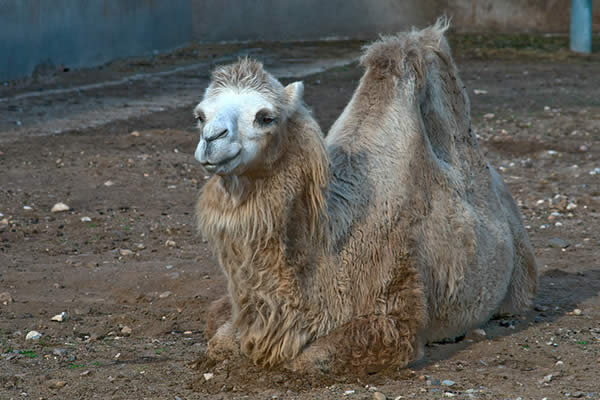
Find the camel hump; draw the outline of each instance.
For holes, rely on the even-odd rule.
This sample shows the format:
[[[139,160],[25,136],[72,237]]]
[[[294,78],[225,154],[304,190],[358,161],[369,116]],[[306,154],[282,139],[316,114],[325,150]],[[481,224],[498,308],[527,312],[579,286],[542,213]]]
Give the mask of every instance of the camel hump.
[[[440,17],[434,25],[421,30],[414,28],[410,31],[388,36],[383,36],[377,41],[365,47],[360,62],[362,66],[383,77],[391,74],[401,77],[408,73],[414,73],[419,81],[423,82],[426,74],[426,62],[428,54],[443,54],[449,56],[450,50],[444,35],[451,23],[447,17]]]

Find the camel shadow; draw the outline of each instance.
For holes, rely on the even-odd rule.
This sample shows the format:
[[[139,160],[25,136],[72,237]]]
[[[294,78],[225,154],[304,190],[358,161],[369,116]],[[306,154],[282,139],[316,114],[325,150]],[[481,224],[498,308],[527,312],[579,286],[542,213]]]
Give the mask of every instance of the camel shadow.
[[[589,270],[572,273],[557,269],[545,271],[540,277],[537,296],[535,302],[535,308],[524,315],[499,318],[495,318],[489,321],[482,327],[486,333],[485,340],[493,340],[512,335],[528,329],[533,325],[544,323],[552,323],[574,309],[587,299],[600,295],[600,270]],[[420,370],[435,362],[447,359],[473,344],[473,340],[463,340],[464,337],[451,341],[431,344],[427,346],[425,356],[420,360],[408,365],[411,369]]]

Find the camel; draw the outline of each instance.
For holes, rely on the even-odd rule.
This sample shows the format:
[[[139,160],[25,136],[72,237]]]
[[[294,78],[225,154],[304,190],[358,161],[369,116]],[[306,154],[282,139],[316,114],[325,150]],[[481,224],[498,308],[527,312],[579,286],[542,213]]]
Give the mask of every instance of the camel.
[[[261,367],[281,366],[299,372],[370,373],[391,367],[403,367],[422,356],[425,343],[456,337],[500,314],[524,312],[531,305],[537,288],[537,270],[534,255],[517,206],[499,174],[485,159],[472,128],[468,94],[459,77],[444,34],[449,24],[439,21],[431,27],[382,38],[366,48],[360,62],[365,71],[352,98],[325,138],[302,99],[303,83],[297,82],[284,86],[257,61],[245,58],[215,70],[202,100],[194,110],[201,135],[195,157],[212,176],[202,188],[196,207],[197,227],[213,247],[228,284],[228,295],[213,305],[213,317],[206,326],[211,335],[206,354],[216,360],[242,355]]]

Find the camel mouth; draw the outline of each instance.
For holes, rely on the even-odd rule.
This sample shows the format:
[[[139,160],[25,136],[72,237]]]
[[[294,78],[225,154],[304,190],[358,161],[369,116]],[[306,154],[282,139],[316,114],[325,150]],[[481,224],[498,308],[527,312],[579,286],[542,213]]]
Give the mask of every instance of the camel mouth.
[[[208,161],[201,163],[204,169],[208,172],[218,174],[223,174],[223,175],[227,174],[237,166],[237,164],[233,165],[232,166],[232,162],[237,159],[241,152],[241,148],[233,155],[217,162],[213,163]]]

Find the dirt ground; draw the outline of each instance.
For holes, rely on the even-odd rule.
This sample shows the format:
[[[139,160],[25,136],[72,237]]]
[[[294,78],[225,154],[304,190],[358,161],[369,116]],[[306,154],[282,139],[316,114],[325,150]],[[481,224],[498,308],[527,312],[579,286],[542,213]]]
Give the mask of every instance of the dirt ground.
[[[151,60],[132,60],[93,70],[64,72],[25,81],[8,83],[0,88],[0,399],[372,399],[376,390],[391,399],[524,399],[600,398],[600,136],[600,57],[573,57],[550,47],[538,53],[460,51],[456,59],[471,96],[474,125],[490,160],[502,173],[520,206],[533,243],[540,268],[540,287],[535,309],[525,316],[490,321],[482,330],[459,341],[429,345],[424,359],[405,368],[360,378],[297,376],[280,370],[263,371],[245,362],[204,363],[196,361],[206,348],[205,313],[208,304],[225,293],[225,280],[213,256],[193,226],[193,205],[206,176],[192,157],[198,138],[191,111],[207,83],[211,66],[245,52],[262,59],[281,76],[300,75],[316,60],[342,63],[356,56],[360,43],[338,42],[320,45],[294,44],[255,48],[203,48]],[[359,66],[352,64],[305,77],[305,98],[325,132],[347,103],[361,74]],[[54,213],[50,209],[62,201],[70,210]],[[25,338],[34,329],[42,335],[37,341]],[[66,311],[65,322],[51,320]],[[94,82],[117,82],[96,88]],[[188,66],[170,73],[154,74]],[[68,88],[93,85],[81,90]]]

